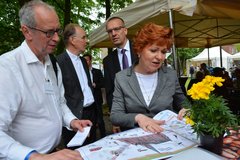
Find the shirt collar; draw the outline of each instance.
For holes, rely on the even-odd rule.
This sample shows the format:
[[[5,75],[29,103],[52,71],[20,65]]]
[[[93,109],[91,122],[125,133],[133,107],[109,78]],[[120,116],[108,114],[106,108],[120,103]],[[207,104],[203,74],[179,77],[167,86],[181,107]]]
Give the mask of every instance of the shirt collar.
[[[66,49],[67,54],[68,54],[71,59],[76,61],[79,60],[79,56],[76,55],[72,53],[68,50]]]
[[[33,63],[38,63],[36,62],[41,63],[42,63],[32,51],[28,45],[26,41],[25,39],[21,45],[21,48],[27,63],[28,64]],[[46,57],[45,55],[45,65],[48,65],[46,66],[50,65],[50,58],[48,54]]]
[[[130,51],[129,41],[128,39],[124,47],[125,48],[117,48],[119,54],[120,52],[121,54],[121,50],[124,49],[127,51]]]
[[[40,62],[38,58],[36,56],[32,51],[26,42],[26,41],[25,39],[21,45],[21,48],[27,63],[30,64],[28,63],[33,63]]]

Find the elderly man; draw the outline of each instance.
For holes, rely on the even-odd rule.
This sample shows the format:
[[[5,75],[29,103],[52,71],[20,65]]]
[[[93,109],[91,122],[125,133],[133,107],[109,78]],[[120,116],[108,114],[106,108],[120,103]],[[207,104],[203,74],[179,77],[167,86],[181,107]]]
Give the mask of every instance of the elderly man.
[[[93,90],[88,67],[87,63],[85,59],[78,56],[84,52],[87,44],[87,37],[85,31],[77,24],[70,23],[66,26],[64,30],[63,37],[66,50],[61,54],[57,58],[57,60],[61,69],[63,76],[63,82],[65,90],[65,97],[67,101],[67,104],[75,116],[80,119],[88,119],[92,121],[93,125],[90,131],[90,135],[83,144],[88,144],[94,142],[96,139],[96,130],[95,126],[96,120],[96,106],[93,94]],[[71,139],[74,136],[75,132],[70,131],[66,128],[63,128],[63,141],[65,146]]]
[[[63,125],[70,129],[82,131],[85,126],[93,124],[88,120],[78,120],[67,107],[64,96],[64,89],[62,83],[62,75],[59,71],[56,78],[54,71],[53,66],[48,55],[53,52],[59,40],[59,34],[63,33],[60,27],[59,20],[54,8],[43,2],[38,0],[34,0],[27,3],[23,6],[19,12],[21,30],[25,38],[24,42],[17,48],[5,54],[0,57],[0,74],[4,76],[0,76],[0,140],[0,159],[5,160],[75,160],[81,160],[80,152],[65,149],[51,154],[59,143],[61,138],[61,133]]]

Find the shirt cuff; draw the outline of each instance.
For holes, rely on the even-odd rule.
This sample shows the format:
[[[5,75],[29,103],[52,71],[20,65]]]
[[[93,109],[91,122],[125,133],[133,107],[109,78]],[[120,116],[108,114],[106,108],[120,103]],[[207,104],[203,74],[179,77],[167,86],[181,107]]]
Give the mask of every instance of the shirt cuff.
[[[36,150],[32,150],[32,151],[28,153],[24,159],[25,160],[29,160],[30,156],[34,153],[38,153],[37,152]]]
[[[33,152],[33,149],[22,145],[18,143],[19,144],[13,144],[9,150],[8,157],[9,160],[24,160],[27,154],[28,155],[32,150]]]

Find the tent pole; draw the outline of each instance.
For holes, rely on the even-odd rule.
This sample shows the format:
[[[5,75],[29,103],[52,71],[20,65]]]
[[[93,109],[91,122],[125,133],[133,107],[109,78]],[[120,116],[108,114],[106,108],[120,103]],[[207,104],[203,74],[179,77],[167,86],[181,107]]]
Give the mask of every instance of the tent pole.
[[[206,40],[207,40],[207,43],[205,48],[208,48],[208,67],[210,67],[210,57],[209,53],[210,43],[210,38],[208,36]]]
[[[222,46],[220,46],[220,67],[223,67],[222,60]]]
[[[174,68],[176,71],[178,75],[178,77],[180,77],[180,73],[178,68],[177,61],[176,52],[175,43],[173,43],[172,48],[173,58],[174,64]],[[173,22],[172,13],[172,9],[169,9],[168,14],[169,12],[169,18],[170,28],[174,29],[173,28]]]
[[[210,56],[209,53],[210,55],[209,50],[209,46],[208,48],[208,67],[210,67]]]

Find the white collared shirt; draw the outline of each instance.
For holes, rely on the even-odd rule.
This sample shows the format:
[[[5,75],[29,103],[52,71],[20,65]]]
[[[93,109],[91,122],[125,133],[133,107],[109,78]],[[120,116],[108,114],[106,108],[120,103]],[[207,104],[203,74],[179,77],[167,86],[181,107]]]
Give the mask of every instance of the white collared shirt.
[[[128,39],[127,42],[124,48],[117,48],[118,53],[118,57],[121,68],[122,71],[123,69],[122,58],[123,56],[121,52],[122,49],[125,49],[126,50],[125,53],[128,59],[128,63],[130,67],[132,64],[131,57],[130,44]]]
[[[30,49],[25,41],[19,47],[11,51],[0,56],[0,115],[0,160],[23,160],[30,151],[34,149],[41,153],[46,153],[50,151],[58,145],[61,138],[62,126],[70,127],[70,122],[77,117],[75,117],[66,105],[66,101],[64,97],[64,90],[62,82],[61,72],[58,72],[58,85],[56,78],[49,56],[45,56],[45,64],[39,61],[35,54]],[[47,80],[49,82],[50,92],[46,92],[45,86]]]
[[[80,59],[77,55],[73,54],[68,50],[66,50],[73,64],[79,80],[80,82],[81,87],[84,97],[84,101],[83,106],[86,107],[90,106],[93,102],[94,104],[94,99],[91,89],[88,84],[88,81],[86,73],[83,67],[82,61]]]

